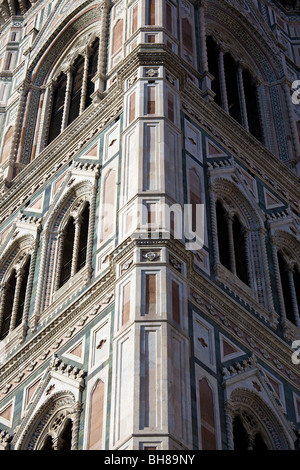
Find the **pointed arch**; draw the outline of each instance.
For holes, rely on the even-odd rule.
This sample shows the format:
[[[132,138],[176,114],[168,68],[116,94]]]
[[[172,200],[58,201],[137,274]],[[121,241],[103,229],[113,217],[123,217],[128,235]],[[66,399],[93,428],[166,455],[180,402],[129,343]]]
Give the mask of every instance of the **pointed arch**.
[[[243,441],[242,445],[250,450],[254,445],[263,446],[270,450],[289,450],[294,449],[294,443],[292,436],[291,429],[288,428],[288,424],[282,415],[282,419],[280,419],[266,402],[257,394],[245,388],[237,388],[230,394],[230,404],[232,408],[232,421],[238,417],[239,430],[244,433],[244,437],[247,442]],[[237,445],[237,438],[234,444]]]
[[[52,394],[35,412],[27,422],[25,428],[20,430],[21,435],[17,435],[18,439],[16,446],[16,450],[51,450],[60,450],[65,443],[61,439],[68,425],[69,421],[78,422],[78,411],[74,396],[72,392],[65,390]],[[76,431],[76,426],[71,432],[71,450],[75,450],[72,441],[76,441],[74,434]]]
[[[52,206],[44,220],[44,226],[42,234],[42,252],[35,308],[36,320],[41,312],[61,294],[60,287],[68,288],[79,283],[79,271],[87,283],[91,274],[93,234],[96,190],[95,181],[91,180],[80,180],[73,184],[71,175],[61,187],[54,199]]]
[[[20,339],[24,337],[27,329],[27,325],[34,270],[37,246],[38,241],[33,234],[23,234],[15,239],[4,251],[0,268],[0,277],[1,281],[0,292],[0,341],[4,339],[22,324],[23,326],[20,335]]]

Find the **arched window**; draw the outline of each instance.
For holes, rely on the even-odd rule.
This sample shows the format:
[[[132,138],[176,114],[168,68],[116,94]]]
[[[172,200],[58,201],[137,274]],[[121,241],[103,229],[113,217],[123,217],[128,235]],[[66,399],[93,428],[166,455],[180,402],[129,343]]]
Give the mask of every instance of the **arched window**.
[[[63,115],[64,108],[67,79],[66,75],[63,72],[58,79],[55,87],[52,105],[52,110],[51,114],[50,125],[48,135],[48,144],[53,140],[60,134],[61,130]]]
[[[49,429],[48,433],[42,437],[41,441],[38,446],[38,450],[51,451],[60,450],[67,451],[72,450],[73,420],[66,418],[64,410],[57,415],[57,416],[51,423],[48,427]]]
[[[86,262],[87,248],[89,228],[89,218],[90,206],[87,202],[82,209],[74,216],[70,216],[66,225],[62,230],[60,234],[60,241],[58,265],[59,267],[59,280],[57,286],[59,288],[63,286],[67,281],[85,266]]]
[[[13,267],[1,287],[2,292],[1,294],[0,317],[0,340],[2,340],[13,330],[22,323],[23,317],[26,294],[30,268],[30,262],[31,258],[29,255],[24,263],[17,268]]]
[[[72,123],[79,115],[80,111],[80,106],[82,86],[83,79],[84,61],[84,57],[79,56],[76,60],[73,66],[72,81],[72,85],[71,90],[69,107],[68,114],[68,122],[67,120],[68,125]]]
[[[242,415],[238,415],[234,417],[233,424],[233,430],[234,450],[241,451],[253,450],[256,451],[268,450],[268,447],[259,429],[259,425],[252,416],[244,412],[243,411]]]
[[[218,235],[219,259],[222,264],[246,284],[249,285],[248,266],[247,260],[245,232],[244,228],[236,214],[232,214],[226,211],[222,203],[218,200],[216,204],[217,229]]]
[[[62,72],[57,79],[53,81],[53,85],[52,110],[49,124],[47,144],[51,142],[69,125],[91,104],[92,100],[91,96],[94,91],[94,84],[92,80],[95,76],[97,72],[99,49],[99,39],[97,38],[89,45],[77,55],[67,67],[67,72]]]
[[[211,87],[215,95],[214,101],[220,106],[222,106],[226,112],[249,131],[255,137],[262,142],[262,134],[259,110],[257,87],[257,83],[248,69],[244,68],[241,63],[234,59],[229,52],[224,52],[222,49],[211,36],[207,36],[206,41],[208,69],[213,78]]]

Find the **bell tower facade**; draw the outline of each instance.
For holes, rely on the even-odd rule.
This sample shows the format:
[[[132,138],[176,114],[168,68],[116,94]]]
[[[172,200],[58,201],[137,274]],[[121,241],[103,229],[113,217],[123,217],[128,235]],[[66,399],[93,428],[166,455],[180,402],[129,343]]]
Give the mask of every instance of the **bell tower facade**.
[[[300,30],[298,4],[264,0],[35,0],[4,0],[0,6],[0,122],[1,130],[0,197],[0,448],[4,450],[161,450],[184,451],[206,450],[297,449],[300,414],[299,330],[300,324],[299,124],[300,114],[296,97]]]

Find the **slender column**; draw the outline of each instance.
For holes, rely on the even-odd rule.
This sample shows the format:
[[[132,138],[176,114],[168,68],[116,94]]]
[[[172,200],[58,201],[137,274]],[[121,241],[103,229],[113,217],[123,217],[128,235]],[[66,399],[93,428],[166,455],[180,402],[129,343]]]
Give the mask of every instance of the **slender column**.
[[[253,284],[252,274],[251,263],[251,250],[250,246],[251,238],[250,230],[246,227],[243,226],[243,232],[245,240],[246,254],[247,273],[248,277],[249,286],[252,288],[254,287]]]
[[[22,334],[19,338],[21,342],[24,340],[27,331],[28,323],[28,317],[30,305],[32,289],[35,269],[36,263],[37,254],[39,243],[39,234],[41,230],[41,224],[39,224],[36,238],[34,247],[31,255],[29,273],[27,284],[25,300],[24,307],[22,323],[23,327],[22,328]]]
[[[1,291],[0,308],[0,333],[2,329],[3,318],[5,301],[6,299],[7,284],[6,283],[2,283],[1,287]]]
[[[248,434],[248,443],[247,450],[253,450],[254,442],[254,435],[252,434]]]
[[[95,88],[101,95],[104,90],[104,84],[105,70],[107,47],[107,40],[108,36],[107,32],[108,26],[108,15],[110,7],[110,0],[105,0],[101,8],[100,32],[99,41],[99,50],[98,61],[97,74],[95,84]]]
[[[286,316],[285,307],[282,290],[281,279],[278,262],[277,249],[274,243],[274,239],[271,239],[272,251],[274,266],[276,284],[276,288],[278,295],[279,305],[281,316],[281,323],[284,330],[286,327]]]
[[[18,2],[20,6],[21,14],[24,15],[26,11],[26,7],[24,1],[25,0],[18,0]]]
[[[97,193],[97,179],[93,187],[93,192],[90,203],[89,216],[88,238],[87,244],[87,248],[86,263],[89,268],[88,268],[90,271],[90,275],[91,273],[93,254],[93,238],[95,223],[96,200]],[[99,174],[97,171],[96,178],[98,178]]]
[[[245,95],[243,77],[243,69],[240,62],[239,61],[237,68],[237,78],[239,94],[241,107],[242,123],[242,124],[248,132],[249,130],[249,126],[248,122],[247,109]]]
[[[224,63],[224,52],[221,46],[219,46],[218,53],[218,63],[219,71],[220,85],[221,95],[222,107],[226,113],[229,113],[228,102],[226,85],[226,81]]]
[[[65,233],[64,230],[61,230],[58,235],[57,242],[58,246],[57,251],[57,263],[56,268],[55,287],[55,291],[59,289],[60,285],[61,268],[62,260],[62,254],[63,250]]]
[[[226,426],[227,442],[227,446],[228,450],[234,450],[234,446],[233,427],[233,411],[230,406],[229,403],[226,403],[225,408],[225,420]]]
[[[24,273],[23,269],[19,269],[16,274],[16,285],[14,297],[12,312],[11,320],[10,324],[10,328],[9,330],[10,332],[14,330],[16,325],[17,316],[17,312],[19,304],[19,300],[21,287],[24,275]]]
[[[78,450],[79,434],[80,417],[81,413],[81,404],[77,402],[75,406],[74,413],[72,419],[73,422],[72,431],[71,450]]]
[[[211,222],[212,230],[213,250],[213,254],[215,270],[216,270],[216,265],[220,263],[219,253],[218,238],[217,229],[216,208],[216,200],[215,195],[213,191],[212,185],[210,185],[210,204]]]
[[[263,99],[263,93],[265,97],[265,90],[263,89],[263,85],[258,81],[257,77],[252,77],[252,83],[254,83],[256,90],[256,99],[259,117],[259,120],[262,138],[262,144],[267,145],[267,135],[266,122],[266,118],[265,120],[266,115],[264,111],[264,107],[262,103]]]
[[[298,305],[296,292],[293,274],[294,274],[294,267],[291,263],[287,268],[288,275],[290,287],[292,304],[293,306],[293,311],[294,315],[295,323],[297,327],[300,327],[300,322]]]
[[[37,148],[36,152],[37,156],[47,145],[47,142],[50,125],[51,118],[52,112],[53,98],[55,87],[55,82],[52,80],[49,85],[48,84],[45,91],[44,106],[44,112],[43,112],[40,124],[40,129],[37,140]]]
[[[74,222],[75,228],[74,238],[73,253],[72,258],[71,273],[71,277],[75,275],[77,271],[77,267],[78,257],[80,238],[80,234],[82,222],[82,217],[83,216],[79,215],[75,218]]]
[[[233,228],[233,218],[232,214],[227,214],[227,220],[229,239],[230,260],[231,266],[231,270],[233,274],[236,274],[235,252],[234,247]]]
[[[42,247],[41,258],[38,283],[35,297],[36,299],[33,318],[33,323],[31,326],[33,332],[37,324],[42,304],[42,296],[44,281],[46,274],[46,270],[45,268],[48,257],[48,252],[47,247],[49,236],[48,231],[44,229],[41,235],[41,243]]]
[[[61,132],[66,128],[68,124],[68,120],[70,104],[71,92],[72,88],[73,76],[73,69],[71,66],[67,71],[67,80],[65,96],[64,106],[62,122],[61,127]]]
[[[266,247],[266,238],[267,234],[266,230],[263,226],[259,232],[259,240],[261,249],[262,257],[262,263],[264,271],[263,275],[264,275],[265,280],[266,284],[266,290],[265,294],[267,299],[267,302],[268,310],[273,313],[274,311],[274,306],[270,276],[270,272]],[[271,321],[273,324],[273,319],[271,316]]]
[[[199,16],[200,36],[200,46],[201,68],[201,72],[204,73],[208,72],[208,60],[207,56],[206,37],[206,27],[205,18],[206,0],[199,0],[198,5]]]
[[[29,106],[25,106],[25,99],[24,101],[23,122],[22,126],[20,127],[19,138],[19,142],[18,149],[16,152],[15,160],[17,163],[21,163],[23,145],[24,137],[25,132],[27,123],[27,119],[29,112],[30,107]],[[26,98],[28,103],[30,103],[32,95],[33,95],[33,90],[29,90],[28,93],[27,98]]]
[[[19,98],[18,103],[18,109],[15,121],[15,127],[11,147],[10,153],[8,161],[8,166],[6,174],[6,180],[9,184],[13,178],[14,168],[15,161],[18,150],[18,141],[20,134],[22,126],[22,117],[24,113],[25,109],[25,104],[27,99],[27,95],[29,87],[28,83],[24,82],[21,89]]]
[[[52,439],[53,445],[53,450],[61,450],[62,447],[64,442],[62,438],[59,436],[56,437]]]
[[[80,109],[80,114],[85,110],[86,104],[87,83],[88,79],[89,59],[89,49],[88,47],[85,51],[84,56],[84,66],[82,84],[81,94]]]

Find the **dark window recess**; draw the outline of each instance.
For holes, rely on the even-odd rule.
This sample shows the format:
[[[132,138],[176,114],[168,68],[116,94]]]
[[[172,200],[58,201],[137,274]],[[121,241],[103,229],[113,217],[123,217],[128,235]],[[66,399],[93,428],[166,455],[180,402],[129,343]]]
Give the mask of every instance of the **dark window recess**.
[[[236,273],[239,278],[245,283],[249,286],[249,282],[247,266],[246,245],[246,241],[244,232],[243,227],[238,218],[235,215],[234,217],[232,226],[233,230],[234,250],[236,267]]]
[[[65,74],[62,74],[57,81],[57,85],[54,92],[52,108],[50,124],[48,136],[48,144],[54,140],[60,133],[61,129],[63,114],[64,107],[67,78]]]
[[[60,281],[59,288],[63,285],[70,279],[71,275],[72,260],[74,240],[75,228],[74,223],[74,219],[71,217],[68,222],[67,226],[65,230],[64,240],[62,253],[61,268],[60,277]]]
[[[11,317],[13,307],[14,299],[16,284],[16,272],[17,271],[13,270],[7,282],[6,287],[4,300],[3,317],[1,326],[0,339],[1,340],[5,338],[9,332]]]
[[[41,450],[50,451],[54,450],[53,447],[53,442],[52,437],[48,435],[46,438],[44,443],[41,449]]]
[[[259,451],[268,450],[267,446],[264,441],[260,433],[257,433],[254,438],[253,449],[255,451]]]
[[[80,109],[81,94],[84,63],[84,58],[81,56],[79,56],[74,65],[74,70],[72,82],[72,86],[70,102],[68,120],[68,125],[74,121],[79,115]]]
[[[87,204],[82,214],[81,213],[82,219],[80,233],[79,249],[78,253],[77,272],[84,267],[86,263],[87,245],[88,238],[89,216],[89,205]]]
[[[72,420],[69,419],[63,431],[59,437],[60,437],[60,441],[61,443],[59,447],[59,450],[71,450],[72,438]]]
[[[247,432],[242,423],[241,419],[237,416],[236,416],[233,421],[233,430],[234,446],[234,450],[244,451],[248,450],[248,436]]]
[[[227,214],[222,205],[218,200],[216,206],[217,224],[218,240],[219,252],[219,256],[221,264],[225,266],[227,269],[231,270],[230,253],[229,238],[227,218]]]
[[[206,42],[207,46],[207,50],[208,66],[209,71],[214,78],[212,81],[212,90],[215,94],[214,102],[220,106],[222,106],[221,97],[220,86],[219,73],[218,58],[218,54],[217,45],[211,36],[208,36]]]
[[[298,268],[296,267],[295,266],[294,279],[294,283],[296,294],[297,303],[298,307],[298,311],[300,312],[300,273]]]
[[[258,105],[257,98],[257,89],[252,76],[248,70],[243,70],[243,80],[245,97],[246,103],[249,131],[256,139],[262,142],[262,136],[261,125],[259,115]]]
[[[238,89],[237,74],[236,63],[230,54],[226,53],[224,56],[224,64],[226,83],[227,94],[229,114],[237,121],[241,124],[241,114],[239,96]]]
[[[294,311],[293,305],[292,303],[290,283],[289,281],[287,268],[285,260],[284,260],[282,255],[279,251],[278,254],[278,262],[280,274],[281,283],[284,302],[286,315],[287,319],[291,321],[291,322],[295,324]]]
[[[92,51],[90,56],[89,59],[89,63],[88,74],[87,85],[86,100],[85,107],[88,107],[91,103],[92,101],[91,96],[94,91],[94,84],[92,80],[95,76],[97,72],[98,59],[99,47],[99,39],[97,38],[94,42],[92,47]]]
[[[17,313],[16,320],[16,326],[18,326],[22,321],[24,308],[26,293],[28,279],[29,275],[30,263],[30,258],[29,258],[26,263],[24,267],[24,271],[22,276],[22,280],[19,297]]]

